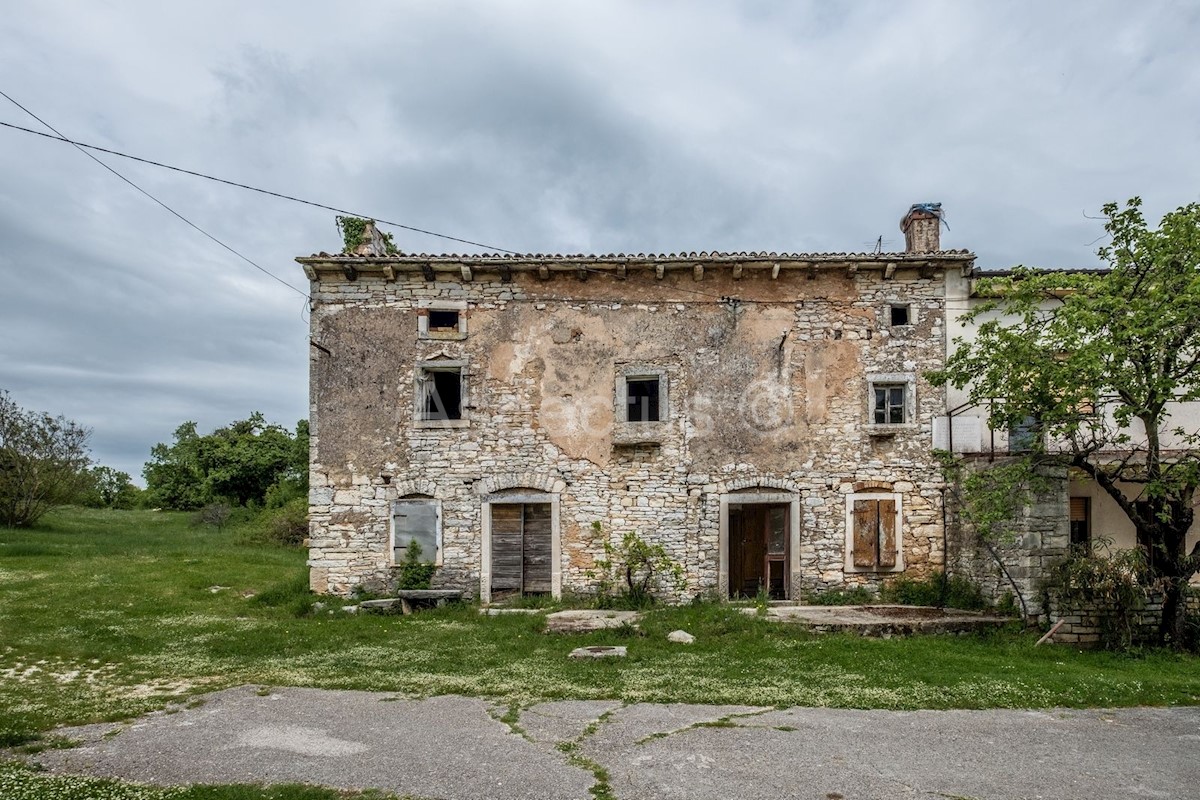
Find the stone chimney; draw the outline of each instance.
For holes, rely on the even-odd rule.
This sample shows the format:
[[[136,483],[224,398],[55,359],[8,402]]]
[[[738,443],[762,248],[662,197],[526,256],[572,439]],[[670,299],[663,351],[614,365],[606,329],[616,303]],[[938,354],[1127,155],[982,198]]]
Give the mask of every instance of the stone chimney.
[[[900,228],[905,233],[906,252],[912,253],[923,252],[934,252],[940,250],[940,228],[944,215],[941,204],[942,203],[920,203],[912,205],[900,223]]]
[[[374,220],[367,220],[364,227],[361,244],[354,248],[352,255],[361,256],[383,256],[388,254],[387,240],[377,228]]]

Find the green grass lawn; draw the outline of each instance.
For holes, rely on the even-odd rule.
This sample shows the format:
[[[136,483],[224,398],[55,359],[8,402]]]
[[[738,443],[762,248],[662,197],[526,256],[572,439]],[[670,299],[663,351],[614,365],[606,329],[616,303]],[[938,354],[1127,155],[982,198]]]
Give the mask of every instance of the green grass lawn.
[[[183,513],[64,510],[52,514],[34,531],[0,530],[0,744],[17,745],[57,725],[129,717],[194,693],[243,683],[378,690],[414,695],[462,693],[518,704],[558,698],[902,709],[1192,704],[1200,702],[1200,659],[1163,651],[1125,655],[1077,651],[1061,646],[1034,648],[1035,634],[1008,632],[978,637],[924,637],[886,640],[811,634],[714,604],[659,609],[647,615],[640,634],[632,631],[563,637],[541,633],[541,616],[481,617],[473,607],[446,608],[405,617],[319,613],[303,615],[308,603],[304,552],[251,543],[240,531],[191,526]],[[626,660],[572,661],[564,657],[573,647],[597,643],[629,644]],[[680,627],[699,637],[692,646],[670,645],[664,635]]]

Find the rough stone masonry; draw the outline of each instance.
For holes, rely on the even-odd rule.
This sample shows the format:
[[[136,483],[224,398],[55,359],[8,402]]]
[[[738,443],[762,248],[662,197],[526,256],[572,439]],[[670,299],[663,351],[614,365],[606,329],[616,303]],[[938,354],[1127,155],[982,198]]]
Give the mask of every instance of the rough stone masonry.
[[[755,583],[780,596],[851,586],[875,587],[897,573],[923,576],[944,564],[943,481],[931,448],[932,418],[945,412],[945,394],[922,377],[945,363],[944,271],[969,268],[975,256],[965,251],[938,251],[937,216],[915,208],[904,222],[911,249],[902,253],[456,256],[394,254],[316,255],[299,259],[311,282],[311,585],[316,592],[346,594],[358,587],[387,588],[411,535],[438,564],[434,587],[455,588],[486,601],[514,591],[589,592],[604,542],[631,531],[664,547],[687,571],[686,595],[748,593]]]

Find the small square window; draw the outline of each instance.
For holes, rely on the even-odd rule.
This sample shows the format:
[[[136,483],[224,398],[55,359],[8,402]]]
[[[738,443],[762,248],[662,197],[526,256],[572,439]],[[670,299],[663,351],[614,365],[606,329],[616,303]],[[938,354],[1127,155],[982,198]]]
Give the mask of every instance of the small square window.
[[[453,340],[464,340],[467,334],[467,311],[465,301],[437,300],[435,301],[422,301],[417,314],[418,332],[418,339]]]
[[[455,310],[437,309],[431,309],[429,312],[429,328],[430,332],[457,332],[459,327],[459,311]]]
[[[630,422],[655,422],[660,421],[660,381],[658,377],[626,377],[626,420]]]
[[[425,367],[420,369],[419,378],[420,391],[418,412],[420,421],[430,421],[463,420],[463,381],[462,368],[457,366],[451,367]]]
[[[671,417],[669,398],[669,377],[667,368],[648,364],[618,365],[614,398],[612,440],[614,446],[649,445],[661,444],[669,433],[667,422]]]
[[[877,425],[883,425],[902,424],[906,422],[906,384],[874,384],[873,389],[873,409],[872,422]]]
[[[907,326],[911,324],[910,319],[910,305],[892,305],[890,308],[890,326]]]

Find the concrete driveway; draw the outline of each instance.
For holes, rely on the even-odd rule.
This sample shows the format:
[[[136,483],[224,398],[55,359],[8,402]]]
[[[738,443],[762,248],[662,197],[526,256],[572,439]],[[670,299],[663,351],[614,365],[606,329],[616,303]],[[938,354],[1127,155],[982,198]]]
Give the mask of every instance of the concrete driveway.
[[[753,799],[806,798],[829,800],[868,798],[1076,798],[1091,800],[1142,798],[1195,798],[1200,796],[1200,708],[1021,711],[932,711],[904,712],[668,705],[580,701],[551,702],[523,709],[517,722],[499,720],[506,710],[483,700],[449,696],[413,701],[385,693],[280,688],[261,695],[254,687],[239,687],[207,696],[199,707],[149,715],[130,724],[106,724],[61,730],[60,734],[85,741],[79,748],[41,752],[32,759],[53,771],[117,777],[151,783],[307,782],[343,788],[377,788],[424,798],[583,798],[601,780],[617,798]]]

